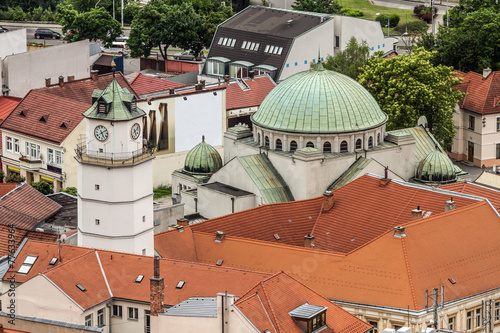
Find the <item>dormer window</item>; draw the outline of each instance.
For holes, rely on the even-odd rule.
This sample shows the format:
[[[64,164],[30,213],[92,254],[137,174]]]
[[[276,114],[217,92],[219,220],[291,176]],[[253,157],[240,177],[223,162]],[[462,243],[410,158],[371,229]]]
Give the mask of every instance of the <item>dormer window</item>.
[[[289,314],[292,318],[302,330],[306,333],[310,333],[315,332],[321,329],[326,326],[326,313],[327,307],[312,305],[306,303],[302,305],[289,312]]]
[[[137,105],[137,100],[134,98],[131,103],[131,112],[136,111]]]
[[[98,113],[107,113],[107,104],[105,102],[101,101],[98,104]]]

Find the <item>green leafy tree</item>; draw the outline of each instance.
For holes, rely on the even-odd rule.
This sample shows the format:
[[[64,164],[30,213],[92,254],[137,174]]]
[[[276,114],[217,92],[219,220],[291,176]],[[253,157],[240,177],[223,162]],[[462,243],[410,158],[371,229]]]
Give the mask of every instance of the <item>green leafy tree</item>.
[[[40,181],[38,182],[34,182],[31,184],[33,188],[34,188],[40,192],[45,195],[54,193],[53,192],[53,185],[50,184],[44,181]]]
[[[454,88],[462,80],[454,76],[452,68],[440,65],[435,66],[430,62],[434,54],[422,48],[418,48],[410,55],[400,55],[389,59],[377,58],[370,59],[367,65],[362,67],[359,74],[358,81],[371,93],[382,109],[389,117],[386,129],[391,130],[415,126],[419,117],[423,115],[427,118],[430,130],[444,147],[450,147],[455,133],[453,119],[454,108],[460,99],[465,95]]]
[[[165,0],[166,4],[169,5],[176,5],[180,6],[184,3],[190,3],[197,14],[204,15],[209,13],[213,8],[213,4],[211,0]]]
[[[461,23],[454,27],[448,29],[444,26],[440,27],[438,33],[434,36],[429,33],[424,33],[417,44],[431,51],[437,51],[433,60],[434,64],[440,64],[453,67],[463,72],[474,71],[481,73],[484,68],[491,68],[494,70],[500,70],[500,14],[484,8],[468,14]]]
[[[209,47],[210,43],[211,43],[216,31],[218,25],[234,15],[234,13],[231,8],[232,7],[226,6],[219,6],[218,10],[210,12],[205,18],[205,23],[203,35],[203,41],[206,47]]]
[[[15,173],[12,173],[6,177],[5,178],[5,182],[8,183],[20,183],[25,181],[25,177],[21,176],[20,175]]]
[[[455,27],[460,25],[469,14],[482,9],[485,9],[491,12],[500,13],[500,3],[496,0],[460,0],[458,5],[449,10],[449,23],[450,27]],[[446,22],[446,18],[444,21]]]
[[[131,23],[138,13],[140,11],[141,7],[138,2],[136,2],[134,1],[124,6],[124,22],[129,23]]]
[[[294,10],[323,13],[332,14],[342,14],[343,10],[342,6],[334,0],[296,0],[292,6]]]
[[[74,196],[77,196],[77,188],[75,187],[67,187],[62,189],[59,191],[67,193]]]
[[[350,39],[345,49],[336,53],[335,56],[328,57],[324,65],[325,68],[331,70],[341,73],[355,79],[357,78],[360,68],[366,64],[370,57],[370,53],[368,45],[366,41],[359,43],[353,35]]]
[[[57,18],[59,24],[63,26],[63,31],[68,31],[72,32],[65,37],[71,42],[87,39],[94,41],[101,40],[105,45],[110,46],[115,39],[122,33],[121,25],[118,21],[113,19],[109,13],[102,7],[95,8],[83,13],[79,13],[70,6],[71,5],[61,6]]]

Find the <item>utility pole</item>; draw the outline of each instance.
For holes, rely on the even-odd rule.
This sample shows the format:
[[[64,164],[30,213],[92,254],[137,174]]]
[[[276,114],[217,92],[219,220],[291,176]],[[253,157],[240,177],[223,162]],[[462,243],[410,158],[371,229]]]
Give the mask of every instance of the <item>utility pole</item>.
[[[441,288],[441,292],[440,294],[438,288],[433,288],[432,291],[432,295],[429,295],[429,291],[428,288],[425,292],[425,305],[426,309],[429,309],[428,304],[428,299],[431,298],[432,300],[432,308],[427,311],[432,311],[433,313],[433,319],[434,323],[433,325],[436,330],[439,329],[439,324],[438,309],[443,308],[444,306],[444,285],[442,285]],[[441,303],[438,302],[439,297],[441,297]]]
[[[493,300],[489,299],[491,300],[483,301],[482,302],[483,322],[483,328],[482,332],[485,333],[492,333],[493,331],[493,310],[492,306]]]
[[[435,29],[434,14],[433,4],[435,2],[432,0],[430,0],[431,7],[431,11],[432,27],[432,34],[434,37],[435,33]]]

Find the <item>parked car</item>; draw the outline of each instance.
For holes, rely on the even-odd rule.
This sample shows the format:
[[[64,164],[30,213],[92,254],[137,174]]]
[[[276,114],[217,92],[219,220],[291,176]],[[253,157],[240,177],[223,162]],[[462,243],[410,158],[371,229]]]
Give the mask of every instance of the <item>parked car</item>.
[[[0,33],[1,33],[9,31],[10,30],[1,26],[0,27]]]
[[[182,52],[176,53],[173,55],[174,59],[189,60],[195,60],[196,57],[188,51],[186,51]]]
[[[35,39],[50,38],[60,39],[61,37],[62,36],[58,33],[50,29],[42,28],[37,28],[34,34]]]
[[[116,38],[115,41],[118,42],[127,42],[129,38],[129,37],[123,34],[122,34]]]

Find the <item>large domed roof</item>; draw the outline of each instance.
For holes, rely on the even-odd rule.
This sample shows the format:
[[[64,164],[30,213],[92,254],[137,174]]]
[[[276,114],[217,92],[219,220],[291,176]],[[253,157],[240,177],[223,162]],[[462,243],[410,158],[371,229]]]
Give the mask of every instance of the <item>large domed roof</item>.
[[[434,150],[427,155],[427,157],[419,162],[415,176],[415,179],[422,182],[431,182],[444,183],[453,182],[457,180],[457,178],[454,165],[448,157],[442,151],[438,150]]]
[[[354,80],[342,74],[324,69],[322,65],[318,64],[315,69],[298,73],[284,80],[272,90],[264,100],[257,111],[252,117],[253,123],[259,126],[280,131],[302,133],[316,133],[320,134],[353,132],[365,130],[383,125],[387,120],[387,115],[382,112],[378,104],[366,89]]]
[[[222,166],[222,160],[220,155],[216,149],[210,145],[205,142],[204,135],[202,138],[202,142],[194,147],[186,156],[184,170],[195,173],[214,173],[219,170]]]

